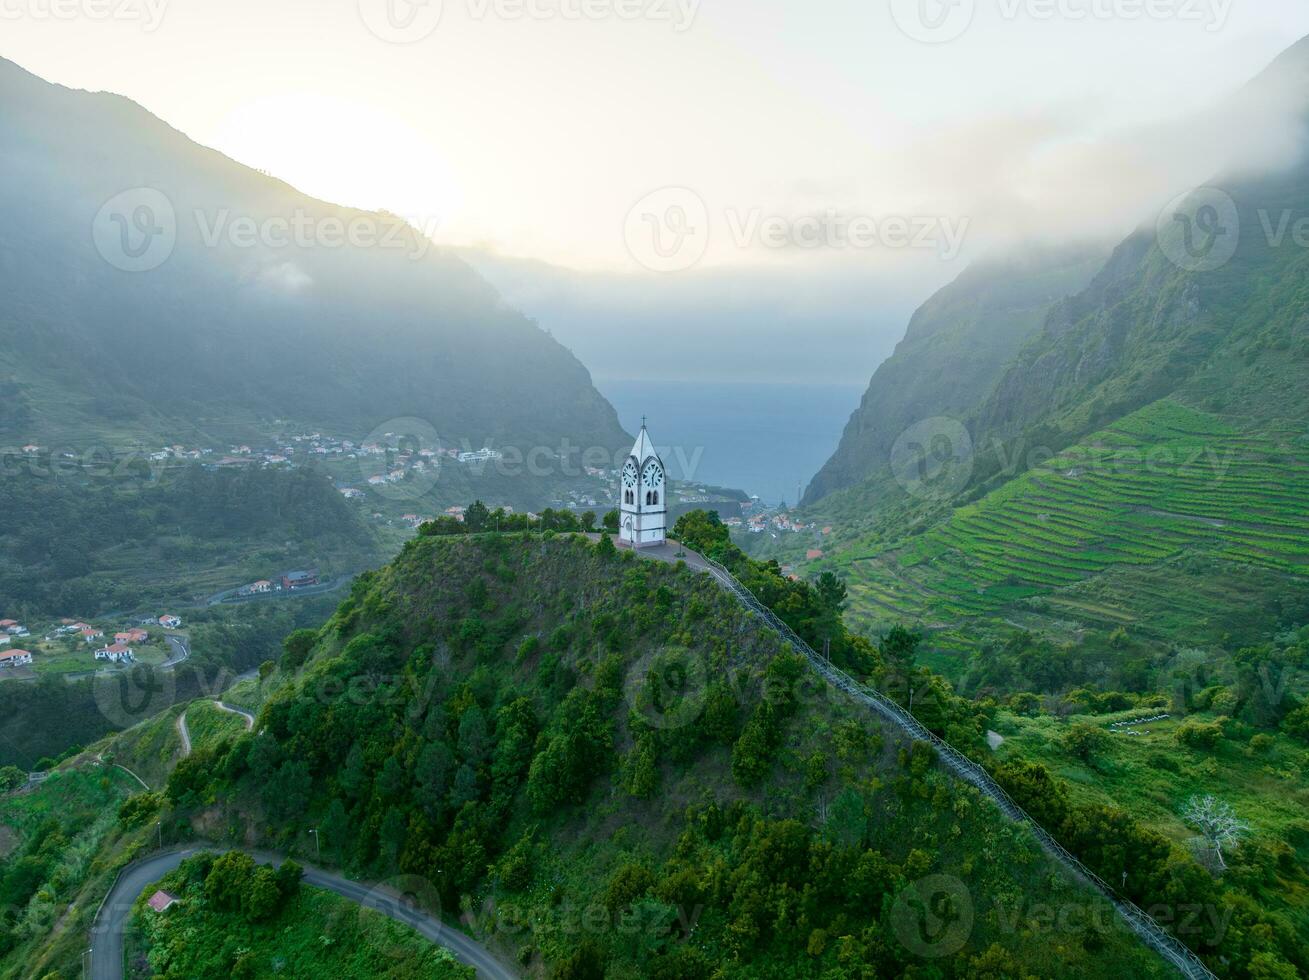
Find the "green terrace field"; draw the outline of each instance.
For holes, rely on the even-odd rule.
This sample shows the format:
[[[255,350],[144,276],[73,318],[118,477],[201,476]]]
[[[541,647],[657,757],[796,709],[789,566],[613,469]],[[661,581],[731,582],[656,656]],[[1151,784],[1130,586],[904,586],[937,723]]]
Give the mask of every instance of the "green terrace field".
[[[1257,436],[1231,421],[1165,400],[1137,412],[1032,469],[920,535],[895,541],[865,540],[835,558],[850,577],[853,612],[860,626],[878,628],[895,621],[916,620],[935,630],[968,618],[1009,619],[1013,625],[1071,634],[1086,626],[1111,629],[1125,625],[1162,638],[1186,630],[1195,641],[1241,631],[1268,602],[1309,592],[1309,443],[1302,428],[1263,424]],[[953,641],[946,635],[935,637],[948,648]]]

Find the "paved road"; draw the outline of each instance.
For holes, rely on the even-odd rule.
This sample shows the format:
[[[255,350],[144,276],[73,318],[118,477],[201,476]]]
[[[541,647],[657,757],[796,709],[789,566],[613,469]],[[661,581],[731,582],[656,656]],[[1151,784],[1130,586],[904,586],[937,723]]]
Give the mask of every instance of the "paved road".
[[[444,946],[461,962],[473,967],[482,980],[515,980],[517,974],[503,964],[481,945],[458,930],[417,909],[393,892],[350,880],[306,865],[304,880],[309,885],[329,890],[409,926],[434,943]],[[97,915],[92,930],[90,977],[94,980],[123,980],[123,933],[135,901],[147,887],[174,869],[185,859],[206,850],[222,852],[230,849],[214,845],[197,845],[158,853],[126,868],[110,892]],[[283,860],[282,856],[262,851],[250,851],[258,863],[275,864]]]
[[[172,668],[186,660],[190,655],[190,645],[189,636],[182,634],[165,634],[164,639],[170,650],[170,656],[161,666],[165,668]]]
[[[241,708],[226,703],[221,701],[215,700],[213,703],[222,711],[239,715],[244,719],[247,730],[252,730],[256,719],[253,714]]]

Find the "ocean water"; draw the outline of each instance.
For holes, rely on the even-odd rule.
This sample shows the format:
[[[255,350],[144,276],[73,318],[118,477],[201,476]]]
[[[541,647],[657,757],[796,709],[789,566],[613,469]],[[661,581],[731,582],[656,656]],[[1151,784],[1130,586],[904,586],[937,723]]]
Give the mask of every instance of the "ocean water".
[[[803,488],[836,448],[842,431],[862,395],[864,386],[742,383],[708,383],[667,381],[596,379],[596,386],[616,408],[626,430],[636,433],[645,414],[650,433],[672,478],[746,490],[767,504],[796,503],[798,488]]]

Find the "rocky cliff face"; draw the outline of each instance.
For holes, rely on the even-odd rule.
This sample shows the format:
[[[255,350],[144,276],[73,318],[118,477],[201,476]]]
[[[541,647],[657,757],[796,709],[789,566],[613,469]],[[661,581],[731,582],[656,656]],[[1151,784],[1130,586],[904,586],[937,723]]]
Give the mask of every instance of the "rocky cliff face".
[[[906,428],[932,416],[969,417],[1002,374],[1006,363],[1040,330],[1050,304],[1084,287],[1104,257],[1101,249],[1090,245],[1029,253],[974,265],[928,300],[912,317],[904,338],[891,357],[878,368],[857,410],[852,414],[837,451],[810,483],[804,503],[814,502],[838,490],[858,484],[887,465],[894,442]]]

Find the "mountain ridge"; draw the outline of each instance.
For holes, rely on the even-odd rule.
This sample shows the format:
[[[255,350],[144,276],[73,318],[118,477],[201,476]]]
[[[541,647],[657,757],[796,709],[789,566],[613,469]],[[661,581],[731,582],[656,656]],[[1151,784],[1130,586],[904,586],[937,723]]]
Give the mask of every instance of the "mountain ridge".
[[[436,247],[397,217],[322,202],[195,142],[127,98],[51,85],[11,62],[0,62],[0,155],[14,179],[0,195],[0,275],[10,299],[0,317],[0,365],[11,395],[0,426],[12,439],[73,440],[83,433],[152,439],[195,430],[194,421],[211,419],[221,442],[226,417],[252,426],[280,416],[359,438],[391,419],[419,417],[448,440],[554,446],[562,441],[617,450],[629,439],[577,358],[515,311],[468,264]],[[125,273],[96,251],[141,214],[135,194],[175,221],[175,246],[155,269]],[[302,219],[309,225],[308,244],[275,239],[267,223]],[[119,225],[107,225],[102,209],[126,192]],[[342,227],[359,230],[358,239],[334,244]],[[254,224],[254,244],[237,239]]]

